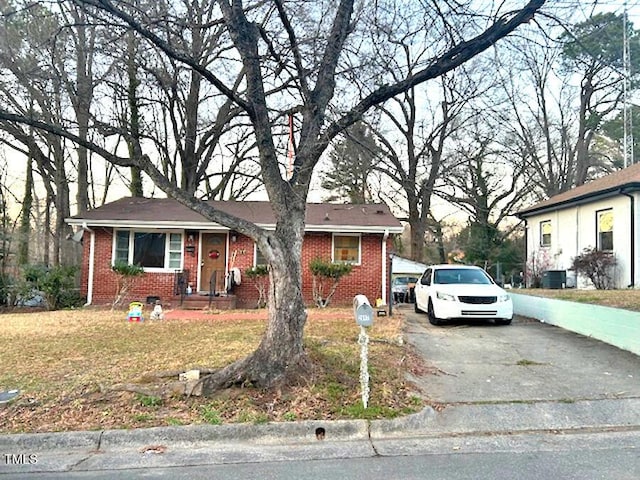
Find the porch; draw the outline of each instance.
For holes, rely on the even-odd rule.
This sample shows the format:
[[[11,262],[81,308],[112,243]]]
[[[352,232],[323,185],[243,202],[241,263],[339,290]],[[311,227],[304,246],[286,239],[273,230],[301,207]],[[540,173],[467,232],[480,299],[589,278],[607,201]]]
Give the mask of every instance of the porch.
[[[233,310],[237,308],[237,299],[236,295],[224,291],[225,282],[220,282],[221,274],[217,271],[213,271],[210,277],[208,291],[192,291],[190,276],[190,271],[186,269],[175,273],[174,286],[174,294],[170,300],[170,307],[191,310]],[[147,298],[147,303],[152,303]]]
[[[212,296],[207,293],[196,293],[189,295],[175,295],[170,301],[170,308],[174,309],[197,310],[233,310],[237,308],[237,299],[236,295],[229,294],[225,295]]]

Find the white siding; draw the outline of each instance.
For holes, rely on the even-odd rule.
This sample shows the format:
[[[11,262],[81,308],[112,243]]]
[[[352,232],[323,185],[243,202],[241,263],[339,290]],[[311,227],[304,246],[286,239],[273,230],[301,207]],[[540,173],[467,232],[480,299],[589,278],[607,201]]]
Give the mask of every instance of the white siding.
[[[613,232],[613,246],[618,264],[614,275],[616,288],[625,288],[631,283],[631,201],[627,196],[620,195],[581,205],[527,217],[527,263],[529,264],[533,255],[542,260],[545,269],[568,270],[574,257],[580,254],[583,249],[595,247],[597,243],[597,212],[601,210],[612,209],[614,219]],[[635,245],[635,275],[637,280],[640,250],[638,246],[638,225],[640,221],[640,197],[635,193]],[[550,247],[540,247],[540,222],[550,221],[552,230]],[[577,287],[589,287],[588,282],[580,277]]]

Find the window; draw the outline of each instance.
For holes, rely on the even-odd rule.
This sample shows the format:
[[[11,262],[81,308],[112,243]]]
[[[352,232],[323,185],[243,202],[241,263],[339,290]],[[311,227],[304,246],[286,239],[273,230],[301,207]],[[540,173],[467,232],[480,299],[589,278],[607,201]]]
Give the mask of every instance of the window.
[[[171,233],[117,230],[115,234],[114,257],[114,262],[120,261],[141,266],[146,269],[172,269],[177,270],[182,267],[182,251],[183,241],[181,233]]]
[[[120,262],[129,263],[129,244],[130,232],[123,230],[116,231],[115,243],[115,247],[114,262]]]
[[[551,234],[552,230],[551,221],[544,221],[540,223],[540,246],[545,247],[551,247]]]
[[[360,236],[356,235],[333,235],[333,262],[340,263],[347,263],[360,264]]]
[[[597,231],[598,235],[597,240],[597,244],[598,250],[605,251],[613,251],[613,224],[614,220],[612,209],[597,211]]]
[[[182,244],[183,246],[182,234],[178,233],[169,233],[169,269],[181,269],[182,265]]]
[[[427,285],[427,286],[431,285],[431,279],[432,271],[431,269],[427,269],[423,274],[419,282],[423,285]]]
[[[255,253],[254,257],[255,261],[254,265],[256,266],[261,265],[265,265],[265,267],[268,263],[265,258],[261,251],[258,247],[257,244],[253,244],[255,245]]]

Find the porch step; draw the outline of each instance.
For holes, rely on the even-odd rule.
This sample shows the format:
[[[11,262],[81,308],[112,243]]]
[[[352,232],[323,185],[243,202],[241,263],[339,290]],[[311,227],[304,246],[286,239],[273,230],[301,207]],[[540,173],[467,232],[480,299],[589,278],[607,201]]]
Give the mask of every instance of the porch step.
[[[208,309],[211,305],[211,309],[220,310],[229,310],[236,309],[236,295],[217,296],[211,297],[207,295],[194,294],[192,295],[185,296],[181,304],[181,296],[175,296],[171,301],[172,308],[181,309],[186,309],[199,310]]]

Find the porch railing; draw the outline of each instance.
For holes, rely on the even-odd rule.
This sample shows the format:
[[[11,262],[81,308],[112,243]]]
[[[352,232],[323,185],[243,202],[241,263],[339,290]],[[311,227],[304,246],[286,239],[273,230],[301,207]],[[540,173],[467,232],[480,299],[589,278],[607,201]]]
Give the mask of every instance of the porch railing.
[[[180,295],[180,305],[182,305],[187,292],[187,288],[189,284],[189,273],[190,273],[188,269],[183,269],[185,270],[175,272],[175,295]]]

